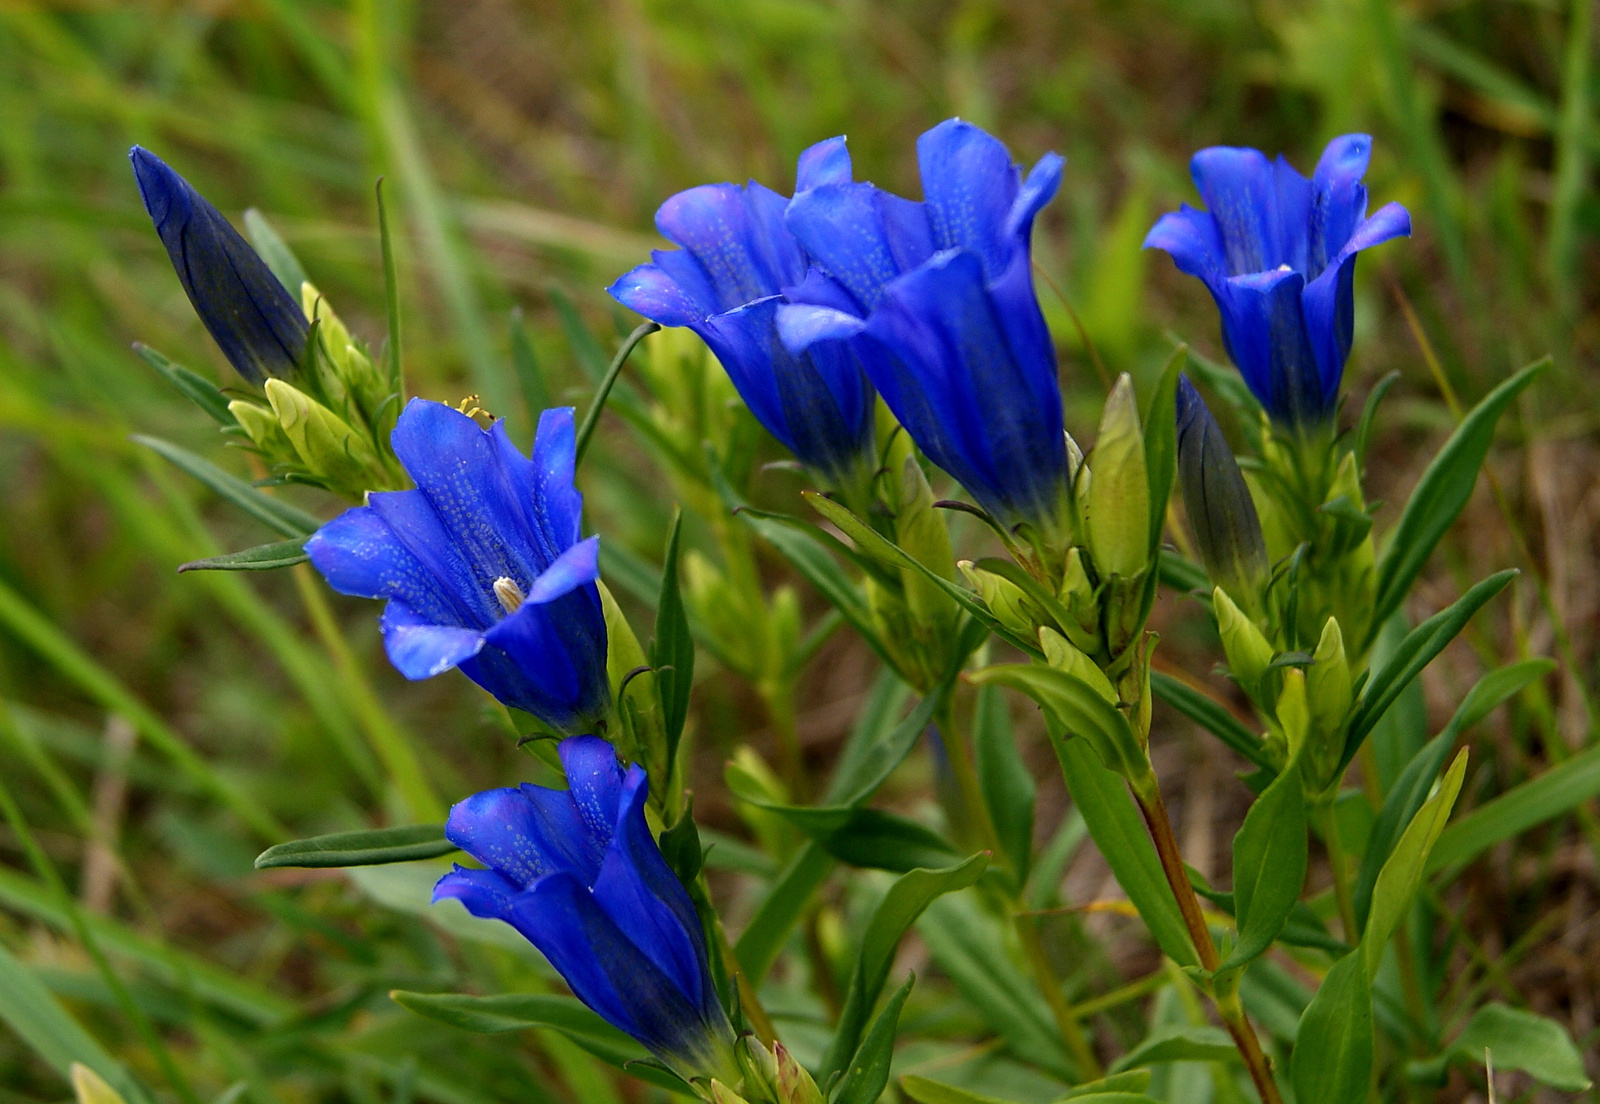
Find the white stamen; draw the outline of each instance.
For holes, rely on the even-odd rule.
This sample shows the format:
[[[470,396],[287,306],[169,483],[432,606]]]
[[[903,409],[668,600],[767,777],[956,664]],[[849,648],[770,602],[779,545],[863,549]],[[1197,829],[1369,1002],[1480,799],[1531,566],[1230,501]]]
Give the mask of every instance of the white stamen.
[[[519,609],[525,600],[525,596],[515,581],[508,577],[499,577],[493,582],[492,587],[496,597],[507,614],[513,614]]]

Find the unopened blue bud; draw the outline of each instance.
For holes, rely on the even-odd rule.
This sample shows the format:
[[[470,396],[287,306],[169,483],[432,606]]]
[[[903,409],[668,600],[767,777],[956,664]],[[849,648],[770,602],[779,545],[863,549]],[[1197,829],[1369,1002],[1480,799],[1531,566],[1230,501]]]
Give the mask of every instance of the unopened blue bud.
[[[1178,476],[1182,497],[1203,563],[1211,580],[1251,603],[1267,573],[1268,564],[1261,525],[1249,489],[1220,430],[1199,393],[1185,377],[1180,377],[1177,395]]]
[[[129,153],[141,197],[195,311],[234,368],[246,381],[259,386],[269,377],[292,378],[304,351],[308,325],[298,304],[255,251],[211,204],[156,155],[135,145]]]

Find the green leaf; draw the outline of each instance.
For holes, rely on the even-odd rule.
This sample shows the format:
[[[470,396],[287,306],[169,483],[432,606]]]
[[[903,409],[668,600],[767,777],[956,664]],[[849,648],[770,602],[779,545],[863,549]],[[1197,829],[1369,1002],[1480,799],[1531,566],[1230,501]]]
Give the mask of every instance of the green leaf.
[[[1386,394],[1401,377],[1401,373],[1396,370],[1388,373],[1373,385],[1365,401],[1354,438],[1353,450],[1358,473],[1365,468],[1366,456],[1372,433],[1378,408]]]
[[[584,323],[572,301],[561,289],[552,286],[548,291],[548,296],[557,316],[574,357],[592,383],[599,383],[607,371],[607,358],[603,347]]]
[[[1036,659],[1040,654],[1037,644],[1013,633],[1000,623],[973,592],[945,578],[935,569],[923,564],[877,532],[868,524],[842,505],[812,491],[802,493],[809,503],[855,542],[862,552],[888,565],[909,568],[920,572],[993,632]]]
[[[1074,1087],[1056,1103],[1068,1101],[1085,1101],[1091,1104],[1154,1104],[1154,1099],[1138,1091],[1148,1086],[1150,1076],[1146,1070],[1118,1077],[1112,1077]],[[913,1074],[906,1074],[898,1080],[902,1093],[919,1104],[1011,1104],[1011,1102]]]
[[[141,343],[134,343],[134,351],[186,397],[223,427],[238,426],[237,420],[229,408],[229,400],[217,387],[208,380],[187,368],[172,361],[161,353]]]
[[[905,1095],[919,1104],[1012,1104],[1007,1101],[936,1081],[914,1074],[906,1074],[899,1079],[899,1086]]]
[[[935,870],[915,869],[902,876],[890,888],[874,912],[864,932],[835,1034],[820,1068],[822,1082],[848,1065],[861,1042],[862,1031],[885,983],[901,938],[935,898],[971,886],[988,865],[988,853],[980,853],[955,866]]]
[[[1471,588],[1455,602],[1430,618],[1406,635],[1387,664],[1368,681],[1355,708],[1346,737],[1340,770],[1354,758],[1362,742],[1406,687],[1455,637],[1478,610],[1510,583],[1517,573],[1513,568],[1486,578]]]
[[[1165,1062],[1185,1061],[1233,1062],[1241,1059],[1237,1048],[1225,1030],[1209,1025],[1177,1023],[1153,1029],[1142,1042],[1116,1061],[1111,1068],[1113,1073]]]
[[[1034,700],[1044,709],[1050,724],[1072,736],[1080,736],[1092,746],[1107,768],[1130,780],[1148,774],[1148,760],[1125,716],[1105,698],[1099,689],[1068,671],[1042,665],[1002,664],[969,674],[969,681],[981,686],[997,684],[1018,690]]]
[[[1176,471],[1176,392],[1179,373],[1189,357],[1187,345],[1179,345],[1170,356],[1144,414],[1143,421],[1146,466],[1149,486],[1149,512],[1150,556],[1153,560],[1159,552],[1165,527],[1167,505]]]
[[[1175,552],[1163,548],[1158,554],[1157,567],[1159,582],[1184,593],[1201,592],[1206,596],[1202,600],[1209,604],[1210,583],[1203,567]]]
[[[915,981],[914,974],[890,998],[875,1018],[845,1071],[836,1093],[831,1104],[876,1104],[888,1082],[899,1015]]]
[[[131,1104],[143,1104],[151,1099],[138,1082],[59,1003],[33,971],[0,945],[0,1018],[41,1058],[65,1078],[70,1076],[72,1063],[81,1063],[95,1071]]]
[[[288,540],[269,543],[231,553],[183,563],[178,569],[179,573],[200,570],[249,571],[272,570],[306,562],[309,558],[304,550],[305,538],[293,538]]]
[[[1595,745],[1477,808],[1444,831],[1433,850],[1426,870],[1431,873],[1465,864],[1487,849],[1534,826],[1564,814],[1581,803],[1600,794],[1600,745]]]
[[[1300,1019],[1290,1066],[1297,1104],[1366,1104],[1372,1073],[1375,1043],[1371,991],[1367,973],[1360,956],[1351,953],[1334,964]]]
[[[871,809],[854,809],[846,821],[834,830],[818,833],[812,837],[834,858],[853,867],[904,873],[920,867],[946,866],[962,859],[964,854],[934,829],[894,813]],[[805,820],[794,822],[804,831],[809,826]]]
[[[415,861],[448,855],[458,849],[444,837],[444,825],[424,824],[372,830],[335,833],[277,844],[262,852],[253,862],[257,869],[285,867],[306,868],[339,868]]]
[[[152,450],[282,536],[303,539],[316,531],[322,523],[316,517],[263,492],[186,449],[154,437],[135,435],[132,440]]]
[[[1084,1082],[1070,1088],[1057,1104],[1070,1100],[1076,1100],[1086,1097],[1102,1097],[1108,1094],[1142,1094],[1151,1084],[1151,1073],[1144,1068],[1111,1075],[1091,1082]]]
[[[610,1025],[574,997],[538,994],[508,994],[484,997],[461,994],[434,994],[397,990],[390,993],[391,999],[414,1013],[472,1033],[495,1034],[531,1028],[550,1028],[558,1031],[601,1060],[636,1077],[680,1093],[691,1093],[680,1079],[650,1062],[651,1056],[639,1043]]]
[[[1464,748],[1457,756],[1442,780],[1436,794],[1422,806],[1399,839],[1376,879],[1367,924],[1360,940],[1369,980],[1375,976],[1386,944],[1395,927],[1401,922],[1423,878],[1429,853],[1442,832],[1461,788],[1467,764],[1467,753]]]
[[[1072,801],[1083,815],[1092,837],[1122,888],[1146,924],[1163,953],[1182,966],[1199,966],[1197,955],[1142,818],[1122,778],[1105,768],[1093,750],[1082,740],[1054,740],[1055,748]]]
[[[378,219],[380,252],[385,286],[386,320],[385,369],[391,393],[400,405],[404,404],[404,384],[402,364],[402,321],[400,309],[398,277],[387,203],[383,189],[384,180],[381,176],[374,184],[375,201]],[[298,298],[298,284],[293,290]]]
[[[1213,734],[1226,745],[1262,769],[1275,770],[1258,737],[1246,727],[1225,707],[1201,691],[1172,676],[1156,671],[1150,671],[1150,684],[1152,694]]]
[[[1555,1021],[1522,1009],[1515,1009],[1499,1003],[1489,1003],[1477,1009],[1460,1035],[1451,1045],[1450,1051],[1459,1061],[1483,1064],[1485,1049],[1490,1053],[1495,1070],[1521,1070],[1548,1086],[1562,1091],[1579,1092],[1589,1089],[1592,1083],[1585,1073],[1583,1057],[1563,1026]]]
[[[1239,941],[1219,971],[1239,969],[1265,952],[1279,936],[1300,898],[1309,858],[1304,796],[1298,764],[1292,762],[1251,806],[1233,843],[1234,901]]]
[[[734,946],[734,955],[746,979],[753,985],[759,985],[771,968],[795,924],[808,906],[811,898],[833,868],[834,860],[820,844],[808,842],[782,872],[750,919]]]
[[[1414,755],[1392,785],[1369,835],[1360,870],[1351,891],[1356,918],[1364,925],[1378,873],[1389,856],[1402,831],[1420,809],[1461,733],[1476,723],[1498,705],[1555,668],[1549,659],[1531,659],[1496,669],[1480,679],[1462,701],[1444,730]]]
[[[668,536],[650,657],[660,698],[666,744],[663,760],[670,775],[676,768],[677,750],[687,715],[694,670],[694,644],[681,595],[678,566],[682,517],[681,510],[675,510]]]
[[[1036,985],[1022,973],[1013,957],[1001,951],[1013,937],[1009,924],[979,903],[974,894],[960,894],[936,900],[917,923],[918,934],[930,950],[934,962],[966,1003],[979,1012],[988,1026],[1017,1058],[1068,1080],[1077,1075],[1051,1013]]]
[[[1548,357],[1521,370],[1486,396],[1463,420],[1420,478],[1394,530],[1389,535],[1384,553],[1379,562],[1376,597],[1370,622],[1373,634],[1400,605],[1437,544],[1469,500],[1481,466],[1492,443],[1495,427],[1506,408],[1551,362]]]
[[[1017,885],[1025,884],[1029,873],[1036,801],[1036,787],[1031,774],[1021,756],[1019,744],[1013,732],[1005,699],[997,687],[983,687],[978,690],[972,734],[980,790]]]
[[[599,418],[628,358],[637,346],[645,337],[661,328],[657,323],[647,321],[635,328],[623,341],[596,386],[595,393],[578,426],[575,437],[575,465],[580,465],[598,425]]]

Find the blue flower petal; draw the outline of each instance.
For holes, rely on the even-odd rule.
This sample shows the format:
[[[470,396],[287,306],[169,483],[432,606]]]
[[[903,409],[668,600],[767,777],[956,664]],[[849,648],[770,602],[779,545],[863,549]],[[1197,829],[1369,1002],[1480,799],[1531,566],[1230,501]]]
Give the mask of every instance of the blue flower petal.
[[[846,340],[860,333],[867,325],[862,319],[835,308],[805,304],[788,303],[780,306],[776,318],[778,333],[785,346],[796,353],[802,352],[819,342]]]
[[[484,647],[484,633],[474,629],[439,624],[413,610],[403,599],[395,598],[389,602],[380,620],[386,652],[393,666],[407,679],[418,680],[434,677],[462,664],[478,654]]]
[[[589,881],[598,876],[612,832],[609,825],[597,836],[567,792],[526,785],[519,788],[494,789],[475,794],[456,804],[451,810],[446,826],[446,838],[517,887],[527,887],[540,877],[561,870],[570,870]]]
[[[703,185],[671,196],[657,212],[656,223],[661,233],[694,256],[716,294],[717,314],[779,291],[780,287],[800,281],[806,265],[798,247],[783,229],[784,198],[753,182],[744,189],[732,184]]]
[[[467,868],[455,865],[452,871],[443,876],[436,884],[432,896],[433,903],[448,899],[459,899],[472,915],[482,918],[509,920],[513,903],[524,887],[511,881],[495,871]]]
[[[811,257],[855,298],[863,315],[877,305],[884,285],[932,254],[932,238],[922,206],[882,191],[869,184],[835,184],[799,192],[790,203],[785,216],[787,226]]]
[[[1309,341],[1316,360],[1324,404],[1331,409],[1336,397],[1353,339],[1353,279],[1356,255],[1361,250],[1399,236],[1409,236],[1410,216],[1398,203],[1390,203],[1360,225],[1350,236],[1330,266],[1305,287],[1302,297],[1302,307]]]
[[[1008,213],[1004,233],[1025,251],[1029,245],[1033,222],[1037,214],[1055,195],[1059,189],[1066,160],[1053,152],[1045,155],[1030,171]]]
[[[461,670],[507,705],[532,713],[565,734],[591,731],[602,719],[611,699],[606,671],[607,636],[598,591],[591,582],[546,602],[526,602],[514,613],[506,616],[483,634],[487,647],[472,659],[461,664]]]
[[[135,145],[129,154],[142,199],[194,309],[231,364],[246,381],[259,386],[268,376],[289,377],[294,373],[305,347],[308,324],[296,298],[279,282],[262,259],[209,202],[157,156]]]
[[[1266,271],[1278,267],[1277,230],[1274,215],[1277,205],[1276,173],[1273,165],[1258,149],[1214,147],[1198,151],[1191,160],[1191,175],[1219,231],[1230,276]]]
[[[445,550],[442,555],[432,555],[431,536],[443,537],[435,516],[417,491],[371,493],[368,506],[348,509],[313,534],[304,547],[312,563],[338,593],[365,598],[402,600],[429,621],[456,626],[488,624],[479,618],[479,606],[444,581],[453,577],[471,578],[465,564]],[[428,558],[414,554],[409,537]]]
[[[622,812],[624,775],[614,747],[596,736],[582,735],[563,740],[557,749],[569,787],[568,795],[590,834],[609,846]],[[595,872],[588,880],[591,885],[598,875],[600,856],[595,861]]]
[[[576,441],[573,407],[546,409],[539,418],[531,460],[522,456],[506,435],[503,422],[495,422],[494,431],[503,466],[510,472],[527,475],[526,483],[515,488],[521,505],[528,510],[542,570],[546,570],[562,552],[579,539],[583,496],[575,487]]]
[[[985,274],[993,279],[1009,265],[1014,244],[1008,231],[1008,220],[1021,185],[1018,171],[1002,141],[958,117],[941,123],[919,136],[917,149],[925,206],[935,245],[939,250],[960,249],[972,252],[981,260]]]
[[[1353,134],[1334,139],[1326,148],[1312,177],[1312,210],[1308,228],[1309,240],[1305,272],[1308,282],[1314,282],[1337,257],[1365,215],[1367,193],[1362,181],[1370,160],[1372,138],[1364,134]]]
[[[1307,424],[1321,419],[1330,413],[1300,304],[1305,281],[1301,274],[1287,267],[1268,272],[1230,278],[1218,298],[1225,342],[1231,357],[1253,393],[1272,416],[1287,424]]]
[[[525,604],[540,604],[553,601],[584,585],[593,583],[599,576],[598,558],[600,537],[596,535],[571,546],[563,553],[537,578],[525,597]]]
[[[391,436],[394,451],[432,509],[455,555],[471,570],[478,594],[490,595],[495,578],[510,577],[525,591],[548,564],[528,527],[524,503],[528,482],[506,468],[504,450],[470,417],[445,404],[413,399],[402,413]],[[415,554],[417,543],[406,541]]]
[[[894,413],[929,457],[960,481],[990,513],[1006,524],[1055,516],[1066,471],[1066,455],[1054,357],[1042,320],[1002,319],[999,310],[1039,313],[1036,299],[1020,302],[1010,296],[998,301],[985,285],[981,261],[972,253],[950,249],[888,286],[883,304],[872,316],[863,335],[879,354],[863,356],[870,377]],[[1007,276],[1014,290],[1018,277]]]
[[[633,944],[641,949],[695,1007],[705,1008],[716,999],[706,968],[706,952],[698,917],[685,889],[668,867],[645,819],[646,782],[643,770],[636,765],[629,770],[622,791],[621,813],[609,850],[593,888],[595,900]]]
[[[1204,280],[1208,286],[1226,279],[1228,274],[1226,253],[1216,222],[1209,212],[1198,210],[1184,203],[1178,211],[1163,215],[1147,235],[1142,247],[1162,249],[1168,253],[1180,271]]]
[[[802,153],[797,164],[796,192],[828,184],[849,183],[852,178],[852,166],[844,135],[817,142]]]
[[[703,273],[697,267],[689,282],[675,279],[662,264],[653,263],[638,266],[618,278],[607,291],[612,297],[630,309],[664,326],[691,326],[715,311],[714,294],[707,283],[702,297],[687,289],[705,281]],[[684,255],[674,250],[666,256]],[[662,256],[663,251],[657,251],[656,257]]]
[[[697,1005],[627,936],[576,876],[562,871],[543,878],[513,902],[509,921],[544,954],[579,999],[616,1027],[634,1037],[671,1066],[694,1069],[712,1034]]]
[[[420,615],[442,624],[482,629],[493,623],[502,612],[493,596],[492,581],[499,576],[478,570],[468,557],[469,550],[459,545],[425,494],[418,490],[369,493],[367,509],[389,529],[394,548],[389,554],[396,566],[409,561],[417,565],[417,570],[398,577],[395,586],[374,596],[400,597]],[[334,544],[338,534],[328,533],[327,544]],[[355,547],[347,544],[344,551],[349,555]]]

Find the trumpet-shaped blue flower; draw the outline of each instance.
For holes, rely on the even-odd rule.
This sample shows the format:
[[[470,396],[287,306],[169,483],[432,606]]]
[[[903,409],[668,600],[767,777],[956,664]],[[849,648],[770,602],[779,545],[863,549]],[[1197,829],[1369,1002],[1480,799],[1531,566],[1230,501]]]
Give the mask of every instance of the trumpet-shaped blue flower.
[[[621,770],[611,745],[590,735],[565,739],[558,748],[570,788],[564,791],[531,785],[484,791],[454,806],[448,819],[446,837],[489,869],[456,869],[438,882],[433,899],[458,898],[475,916],[499,919],[512,925],[544,954],[579,999],[614,1026],[632,1036],[686,1080],[716,1076],[731,1084],[738,1079],[732,1051],[734,1036],[711,979],[702,927],[688,894],[667,865],[645,819],[647,780],[641,766]]]
[[[457,667],[504,704],[529,712],[566,735],[593,730],[609,707],[606,628],[597,586],[598,536],[579,541],[582,496],[573,485],[575,439],[572,408],[550,409],[541,415],[531,461],[510,442],[502,421],[483,431],[471,418],[444,404],[414,398],[402,413],[391,437],[396,456],[417,486],[414,490],[370,493],[366,506],[350,509],[317,531],[304,548],[335,591],[388,601],[381,624],[389,660],[409,679],[423,679]]]
[[[800,190],[787,209],[786,223],[817,266],[779,311],[779,331],[789,348],[803,352],[824,341],[846,340],[858,354],[874,386],[923,451],[964,486],[989,513],[1008,526],[1023,522],[1052,529],[1059,520],[1068,471],[1054,347],[1036,297],[1031,274],[1030,241],[1033,218],[1058,189],[1063,159],[1048,153],[1024,178],[1001,142],[969,123],[952,118],[921,135],[917,147],[925,201],[913,202],[863,183],[831,181]]]
[[[1333,415],[1353,332],[1353,275],[1357,252],[1410,231],[1409,213],[1395,202],[1366,218],[1367,193],[1362,181],[1372,151],[1369,135],[1340,136],[1329,144],[1309,181],[1280,156],[1273,162],[1255,149],[1215,147],[1199,151],[1191,161],[1191,174],[1208,210],[1184,207],[1159,219],[1144,244],[1167,251],[1182,272],[1201,278],[1213,296],[1220,312],[1225,346],[1253,394],[1275,421],[1290,428],[1324,423]]]
[[[157,156],[135,145],[129,155],[144,205],[166,249],[180,281],[199,317],[234,368],[249,382],[260,386],[268,376],[291,377],[305,349],[308,324],[300,306],[256,253],[214,206]]]
[[[653,252],[653,263],[637,267],[618,279],[609,291],[619,302],[663,325],[689,327],[711,347],[756,419],[802,462],[836,482],[846,482],[872,464],[874,395],[858,361],[844,341],[821,341],[800,352],[790,352],[778,339],[774,321],[786,289],[803,281],[809,260],[783,223],[786,198],[751,180],[744,188],[731,184],[706,184],[671,196],[656,213],[657,229],[682,250]],[[841,138],[811,146],[799,159],[797,187],[803,189],[850,178],[850,164]]]

